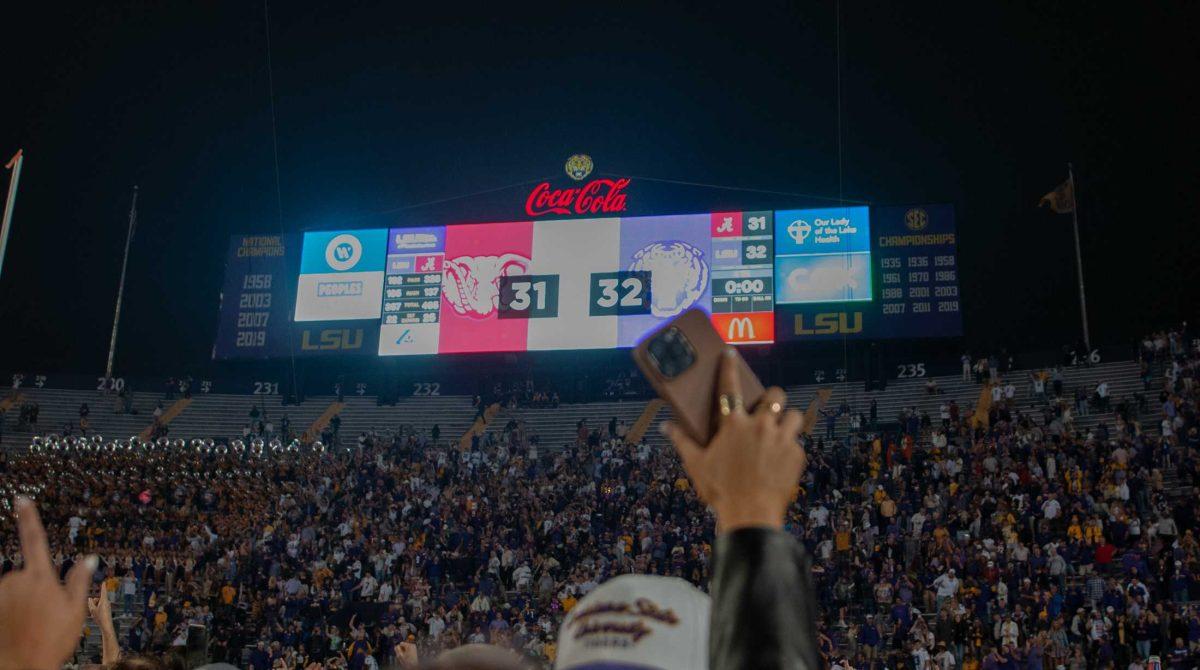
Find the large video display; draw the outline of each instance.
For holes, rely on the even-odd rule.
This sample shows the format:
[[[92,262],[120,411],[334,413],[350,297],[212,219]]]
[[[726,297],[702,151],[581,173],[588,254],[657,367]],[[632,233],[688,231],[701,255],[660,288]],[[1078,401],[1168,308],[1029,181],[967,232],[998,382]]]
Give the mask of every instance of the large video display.
[[[659,324],[696,305],[710,312],[730,343],[766,343],[774,340],[772,212],[736,212],[693,215],[497,223],[308,233],[304,237],[295,313],[296,321],[380,318],[378,354],[399,355],[630,347]]]
[[[509,352],[632,347],[651,329],[692,306],[704,309],[727,342],[743,344],[847,338],[862,339],[951,337],[962,335],[954,209],[947,204],[902,207],[850,207],[442,225],[307,232],[293,237],[236,236],[230,246],[215,359],[360,354],[394,356],[476,352]]]

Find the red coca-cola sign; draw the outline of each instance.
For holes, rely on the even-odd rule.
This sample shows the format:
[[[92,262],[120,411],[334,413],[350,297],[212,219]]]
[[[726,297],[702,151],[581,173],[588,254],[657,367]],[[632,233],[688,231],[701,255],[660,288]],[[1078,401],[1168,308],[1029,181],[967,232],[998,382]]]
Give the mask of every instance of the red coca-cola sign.
[[[526,212],[530,217],[548,214],[568,215],[575,214],[592,214],[621,212],[626,209],[626,195],[624,191],[631,181],[628,177],[619,179],[596,179],[578,188],[553,189],[548,182],[542,182],[531,191],[526,202]]]

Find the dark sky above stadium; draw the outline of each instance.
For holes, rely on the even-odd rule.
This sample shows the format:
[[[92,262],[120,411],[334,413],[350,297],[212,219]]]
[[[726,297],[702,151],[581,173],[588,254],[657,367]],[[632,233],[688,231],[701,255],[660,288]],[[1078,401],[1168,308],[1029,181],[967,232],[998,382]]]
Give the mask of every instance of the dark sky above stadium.
[[[484,5],[477,11],[453,4],[274,2],[270,8],[283,227],[287,230],[382,224],[395,208],[557,174],[567,154],[592,154],[598,171],[833,196],[838,194],[834,3],[580,3]],[[1196,312],[1197,299],[1196,4],[1183,2],[1147,3],[1118,16],[1089,3],[844,2],[841,8],[843,159],[841,193],[877,203],[952,202],[958,210],[966,330],[972,343],[1050,348],[1079,336],[1069,218],[1036,209],[1037,199],[1064,179],[1067,160],[1077,165],[1093,340],[1113,343]],[[140,221],[132,252],[117,368],[131,372],[198,370],[207,364],[215,331],[224,253],[230,233],[279,232],[263,4],[106,2],[5,9],[5,98],[0,116],[0,152],[24,148],[27,158],[3,277],[4,369],[88,372],[103,370],[132,185],[141,185]],[[761,195],[645,184],[635,213],[671,213],[760,205]],[[402,214],[503,221],[519,211],[526,189]]]

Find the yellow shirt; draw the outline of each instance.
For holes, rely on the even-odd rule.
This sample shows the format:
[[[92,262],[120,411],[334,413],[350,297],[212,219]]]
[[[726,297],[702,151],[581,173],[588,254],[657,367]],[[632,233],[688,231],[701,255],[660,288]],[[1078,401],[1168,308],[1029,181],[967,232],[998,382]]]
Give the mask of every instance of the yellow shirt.
[[[564,613],[569,613],[574,607],[577,603],[577,599],[572,595],[567,595],[561,602],[563,609]]]
[[[850,538],[851,536],[849,531],[841,530],[835,534],[835,546],[838,551],[848,551],[850,548]]]
[[[236,589],[230,585],[226,584],[221,590],[221,599],[224,604],[229,605],[233,603],[233,600],[236,594]]]
[[[547,659],[552,663],[556,660],[557,648],[556,644],[553,642],[547,642],[543,648],[543,652]]]

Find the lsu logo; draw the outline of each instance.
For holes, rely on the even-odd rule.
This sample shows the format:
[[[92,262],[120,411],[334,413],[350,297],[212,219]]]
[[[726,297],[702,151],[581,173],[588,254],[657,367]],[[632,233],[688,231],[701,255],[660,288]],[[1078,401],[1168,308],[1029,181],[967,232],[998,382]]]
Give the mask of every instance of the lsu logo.
[[[702,251],[682,241],[652,242],[635,252],[629,270],[639,272],[649,272],[651,276],[651,313],[660,318],[672,317],[682,312],[699,300],[708,284],[709,268]]]
[[[567,159],[564,169],[566,174],[572,179],[576,181],[581,181],[591,174],[593,167],[593,162],[590,156],[583,154],[574,154]]]
[[[314,331],[305,329],[301,334],[301,350],[306,351],[349,351],[361,349],[363,345],[364,334],[362,328],[357,329],[325,329],[316,334],[314,343]]]
[[[926,228],[928,224],[928,213],[922,208],[914,208],[908,210],[905,214],[905,224],[908,229],[915,232],[920,231]]]
[[[806,325],[806,314],[796,314],[794,324],[794,334],[799,335],[821,335],[852,334],[861,333],[863,328],[862,319],[862,312],[854,312],[850,314],[843,312],[833,312],[829,313],[820,313],[813,316],[811,326]]]
[[[362,243],[356,236],[344,233],[332,238],[327,245],[325,252],[325,260],[329,267],[335,271],[341,272],[350,270],[357,265],[362,256]]]

